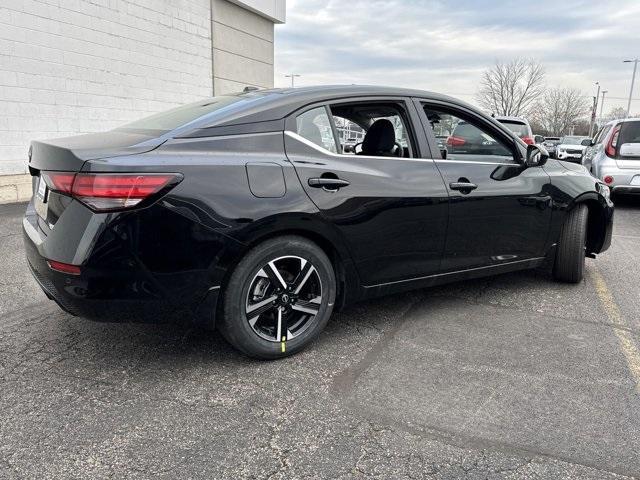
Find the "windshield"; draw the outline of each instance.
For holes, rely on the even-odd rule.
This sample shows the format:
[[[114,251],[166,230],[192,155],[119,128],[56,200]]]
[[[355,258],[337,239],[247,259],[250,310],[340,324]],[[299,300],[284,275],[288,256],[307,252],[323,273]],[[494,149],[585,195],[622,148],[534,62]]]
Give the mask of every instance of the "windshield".
[[[520,137],[530,136],[529,129],[527,125],[519,122],[503,120],[499,120],[499,122],[506,126],[510,130],[515,134]]]
[[[589,137],[571,136],[567,136],[562,138],[561,143],[567,145],[581,145],[582,140]]]
[[[205,115],[210,113],[241,102],[247,102],[255,99],[255,95],[230,95],[213,97],[158,113],[124,125],[117,128],[128,130],[142,130],[169,131],[184,125]]]

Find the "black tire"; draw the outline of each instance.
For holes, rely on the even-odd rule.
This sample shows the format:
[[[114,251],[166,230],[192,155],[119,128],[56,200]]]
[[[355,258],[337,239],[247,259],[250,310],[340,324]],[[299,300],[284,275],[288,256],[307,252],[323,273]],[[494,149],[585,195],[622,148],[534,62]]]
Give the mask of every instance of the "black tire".
[[[588,209],[586,205],[579,205],[569,211],[561,231],[556,253],[553,271],[553,275],[556,280],[569,283],[578,283],[583,279],[585,260],[585,249],[588,214]]]
[[[248,356],[261,359],[276,359],[291,355],[301,350],[314,340],[325,327],[332,313],[336,295],[336,280],[332,263],[322,249],[312,242],[302,237],[292,235],[274,238],[257,245],[244,256],[235,268],[223,293],[223,314],[217,323],[218,329],[230,344]],[[321,292],[317,312],[309,321],[301,333],[283,343],[263,338],[249,322],[249,291],[254,288],[255,283],[271,261],[280,262],[283,257],[287,263],[292,258],[305,259],[315,270],[313,281],[316,285],[320,285]],[[272,279],[264,279],[267,284],[266,290],[277,296],[275,290],[277,281]],[[267,306],[270,312],[265,315],[270,319],[270,315],[277,315],[278,308]],[[307,317],[303,314],[289,309],[289,313]],[[287,272],[281,272],[283,280]],[[282,306],[284,316],[287,307]],[[278,301],[283,299],[281,294]]]

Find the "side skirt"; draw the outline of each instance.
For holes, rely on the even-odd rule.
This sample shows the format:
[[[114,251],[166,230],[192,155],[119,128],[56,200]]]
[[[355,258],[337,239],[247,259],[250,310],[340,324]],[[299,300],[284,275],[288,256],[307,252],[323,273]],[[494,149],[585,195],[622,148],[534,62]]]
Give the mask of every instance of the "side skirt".
[[[435,286],[448,283],[478,278],[521,270],[532,269],[537,268],[545,262],[546,257],[535,258],[510,262],[494,265],[438,274],[427,276],[368,286],[363,286],[363,294],[361,298],[365,299],[410,290]]]

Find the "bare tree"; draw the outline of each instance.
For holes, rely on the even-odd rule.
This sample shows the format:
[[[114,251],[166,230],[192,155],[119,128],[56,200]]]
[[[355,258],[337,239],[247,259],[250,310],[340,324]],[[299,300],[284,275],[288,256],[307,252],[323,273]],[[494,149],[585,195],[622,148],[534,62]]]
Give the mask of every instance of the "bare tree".
[[[626,117],[626,109],[625,109],[621,107],[616,107],[618,108],[613,108],[608,114],[604,116],[602,120],[605,122],[607,122],[611,120],[622,119]]]
[[[537,61],[530,59],[518,58],[507,63],[499,62],[484,72],[481,79],[477,99],[481,106],[498,115],[513,116],[519,116],[526,115],[537,98],[543,92],[545,73],[543,66]]]
[[[545,91],[535,104],[535,108],[532,112],[532,116],[536,123],[542,127],[548,134],[557,135],[567,134],[589,110],[589,103],[586,97],[580,90],[573,88],[552,88]]]

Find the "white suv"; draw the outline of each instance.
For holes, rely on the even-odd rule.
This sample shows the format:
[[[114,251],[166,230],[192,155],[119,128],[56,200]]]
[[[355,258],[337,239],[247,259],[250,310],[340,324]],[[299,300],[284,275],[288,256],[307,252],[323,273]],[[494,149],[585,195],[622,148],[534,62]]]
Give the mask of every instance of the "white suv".
[[[615,120],[605,124],[596,136],[591,146],[585,153],[583,164],[596,178],[600,179],[609,186],[614,193],[640,193],[640,118]]]

